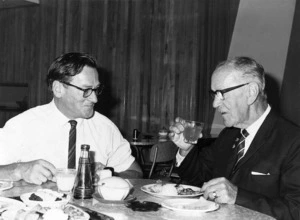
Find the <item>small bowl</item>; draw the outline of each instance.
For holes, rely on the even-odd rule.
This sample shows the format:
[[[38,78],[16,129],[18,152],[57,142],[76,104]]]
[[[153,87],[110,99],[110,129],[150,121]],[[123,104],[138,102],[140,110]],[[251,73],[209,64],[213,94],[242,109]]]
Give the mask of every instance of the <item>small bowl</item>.
[[[129,182],[119,177],[109,177],[102,180],[100,180],[97,189],[99,194],[103,199],[108,200],[124,200],[128,195],[131,188],[131,186]]]

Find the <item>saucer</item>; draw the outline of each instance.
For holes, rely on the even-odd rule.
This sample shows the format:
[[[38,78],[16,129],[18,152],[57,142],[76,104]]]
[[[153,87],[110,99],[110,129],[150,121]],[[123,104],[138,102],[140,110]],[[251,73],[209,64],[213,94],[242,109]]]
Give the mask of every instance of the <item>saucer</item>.
[[[136,200],[136,196],[135,198],[134,196],[130,194],[123,200],[107,200],[102,198],[99,194],[100,193],[94,193],[93,196],[93,198],[102,203],[109,204],[123,204],[125,205],[132,202]]]

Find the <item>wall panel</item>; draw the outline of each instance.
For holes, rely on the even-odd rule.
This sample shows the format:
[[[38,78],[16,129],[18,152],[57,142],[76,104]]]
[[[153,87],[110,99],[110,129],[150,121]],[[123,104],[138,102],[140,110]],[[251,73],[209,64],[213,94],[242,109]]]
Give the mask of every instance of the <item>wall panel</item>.
[[[164,126],[168,127],[170,120],[177,116],[209,122],[212,118],[211,101],[208,95],[210,80],[210,73],[217,62],[226,58],[236,11],[227,9],[236,8],[240,0],[220,1],[214,0],[75,0],[41,0],[38,6],[19,8],[13,8],[0,10],[0,76],[0,82],[7,82],[28,83],[30,87],[29,107],[46,103],[51,99],[51,95],[48,91],[45,82],[48,67],[54,58],[64,52],[79,51],[93,54],[103,69],[101,79],[105,85],[105,90],[97,105],[97,110],[110,117],[127,137],[131,136],[132,130],[136,128],[147,133],[155,133]],[[0,112],[0,127],[9,119]],[[207,132],[211,127],[207,126]]]

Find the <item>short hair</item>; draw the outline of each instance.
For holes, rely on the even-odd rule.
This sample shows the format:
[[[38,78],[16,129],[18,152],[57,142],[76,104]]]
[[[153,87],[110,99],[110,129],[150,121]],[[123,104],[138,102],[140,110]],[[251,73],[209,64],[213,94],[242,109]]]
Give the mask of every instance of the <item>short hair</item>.
[[[80,73],[85,66],[88,66],[97,69],[97,65],[96,61],[92,56],[88,54],[75,52],[70,52],[72,53],[66,53],[61,55],[54,60],[50,66],[48,71],[47,78],[47,84],[50,91],[52,91],[52,85],[55,80],[60,81],[69,82],[73,76],[74,76]]]
[[[258,84],[260,92],[260,96],[263,100],[267,100],[267,96],[265,92],[265,72],[263,66],[256,61],[252,58],[248,57],[235,57],[222,62],[217,65],[216,70],[218,69],[226,66],[231,67],[243,73],[242,77],[250,78]]]

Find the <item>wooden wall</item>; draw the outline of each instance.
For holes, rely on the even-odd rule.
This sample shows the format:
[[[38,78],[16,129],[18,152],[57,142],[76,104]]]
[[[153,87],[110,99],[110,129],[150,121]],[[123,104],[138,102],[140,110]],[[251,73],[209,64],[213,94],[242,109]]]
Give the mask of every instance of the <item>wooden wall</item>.
[[[30,107],[46,103],[51,99],[45,81],[47,70],[53,59],[62,53],[74,51],[87,52],[95,56],[99,63],[104,69],[101,78],[105,85],[104,94],[100,97],[97,109],[114,121],[126,137],[130,137],[134,128],[147,133],[155,133],[164,126],[168,127],[169,121],[178,116],[207,122],[207,131],[212,120],[213,112],[208,93],[210,86],[210,75],[217,62],[226,59],[239,0],[233,0],[85,0],[41,0],[38,6],[4,9],[0,10],[0,83],[28,83],[30,93],[28,98]],[[0,111],[0,128],[11,115]]]

